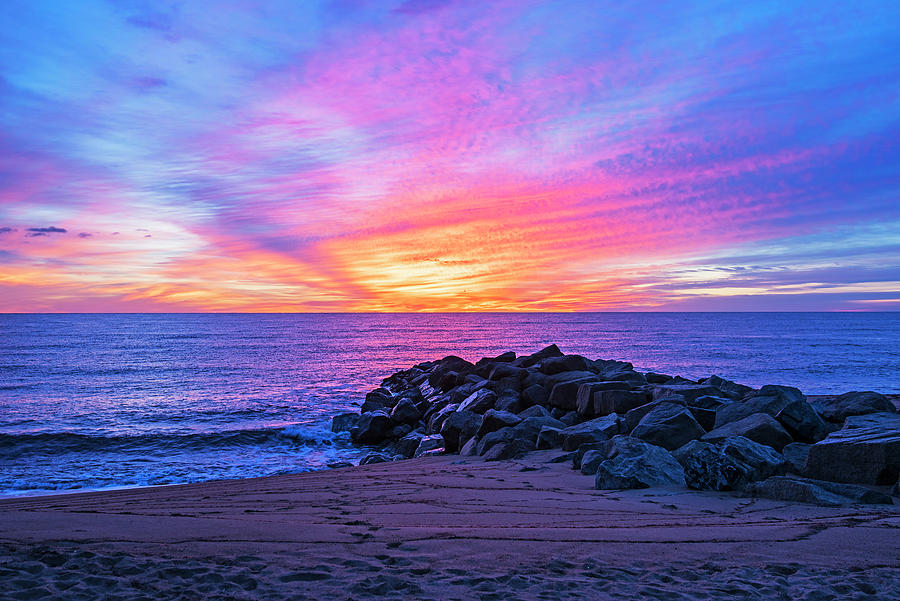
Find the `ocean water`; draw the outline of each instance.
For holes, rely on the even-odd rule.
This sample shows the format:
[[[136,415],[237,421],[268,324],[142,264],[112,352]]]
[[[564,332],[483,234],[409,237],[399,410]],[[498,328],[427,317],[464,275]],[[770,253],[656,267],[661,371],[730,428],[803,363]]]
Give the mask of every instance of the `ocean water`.
[[[584,313],[578,314],[276,314],[0,315],[0,496],[251,477],[321,469],[331,462],[357,459],[366,451],[350,446],[347,435],[330,433],[330,416],[354,408],[385,376],[419,362],[454,354],[472,360],[510,350],[528,354],[554,341],[566,352],[633,362],[637,368],[696,378],[717,374],[755,387],[768,383],[796,385],[809,395],[855,390],[900,391],[900,313]]]

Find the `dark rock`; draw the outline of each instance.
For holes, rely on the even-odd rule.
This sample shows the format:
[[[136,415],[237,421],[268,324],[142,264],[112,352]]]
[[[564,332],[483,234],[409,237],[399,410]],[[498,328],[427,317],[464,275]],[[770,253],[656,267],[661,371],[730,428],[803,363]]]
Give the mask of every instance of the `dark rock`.
[[[428,452],[439,450],[443,450],[443,439],[441,435],[437,434],[431,434],[433,435],[424,436],[420,441],[419,445],[414,453],[414,457],[419,457]]]
[[[607,381],[621,381],[626,382],[634,386],[643,385],[647,383],[644,375],[633,370],[632,368],[628,370],[608,372],[602,372],[602,378]]]
[[[397,452],[399,454],[406,458],[412,458],[414,455],[416,450],[424,437],[424,435],[418,432],[411,432],[399,439],[394,445]]]
[[[391,429],[390,439],[399,439],[413,431],[413,427],[409,424],[400,424]]]
[[[780,451],[793,441],[791,437],[778,421],[766,413],[756,413],[734,422],[723,425],[702,436],[702,440],[709,442],[715,442],[736,436],[743,436],[761,444],[766,445]]]
[[[386,462],[390,461],[390,459],[381,454],[375,453],[370,453],[364,457],[360,460],[359,465],[366,465]]]
[[[332,418],[332,425],[331,430],[335,433],[352,430],[351,429],[356,425],[359,418],[359,414],[347,412],[349,413],[342,413]]]
[[[513,362],[517,364],[521,367],[525,368],[538,363],[547,358],[564,356],[556,344],[552,344],[537,352],[527,356],[519,358]]]
[[[431,386],[437,389],[447,390],[456,384],[460,375],[464,376],[471,372],[476,368],[473,364],[459,357],[453,356],[448,356],[438,362],[432,369],[427,380]],[[453,373],[453,378],[447,375]]]
[[[390,415],[391,419],[398,424],[415,424],[422,418],[422,414],[418,409],[413,401],[408,398],[402,398],[394,407]]]
[[[672,376],[651,372],[647,372],[645,376],[646,381],[651,384],[662,384],[672,379]]]
[[[672,403],[680,405],[685,405],[684,397],[676,396],[667,397],[642,405],[631,410],[626,413],[623,422],[623,432],[629,432],[633,431],[643,417],[657,407],[665,403]]]
[[[465,383],[465,375],[455,371],[449,371],[442,374],[438,381],[436,388],[442,391],[448,391],[457,386]]]
[[[459,456],[477,456],[478,452],[478,447],[479,441],[478,437],[473,437],[466,442],[462,447],[459,452]]]
[[[749,496],[765,498],[783,501],[807,503],[823,506],[834,507],[851,504],[892,504],[894,500],[888,495],[859,486],[808,479],[791,476],[775,476],[764,481],[750,485],[746,491]]]
[[[442,425],[440,432],[443,439],[443,446],[446,452],[451,453],[457,452],[462,445],[477,434],[482,424],[482,416],[476,413],[465,410],[457,410],[448,417]]]
[[[475,392],[459,404],[458,411],[470,411],[475,413],[482,414],[493,407],[497,399],[497,395],[491,391],[486,389],[482,389]]]
[[[743,398],[754,390],[750,387],[714,375],[701,381],[702,384],[715,387],[731,399],[737,400]]]
[[[557,407],[550,408],[550,416],[555,419],[559,419],[568,413],[565,410]]]
[[[532,417],[551,417],[550,412],[543,407],[538,405],[534,405],[518,413],[519,417],[524,419]]]
[[[344,461],[336,462],[328,463],[327,467],[331,469],[336,469],[349,467],[353,467],[352,463]]]
[[[557,418],[567,426],[573,426],[578,424],[584,421],[579,417],[577,413],[573,411],[570,411],[565,413],[561,416]]]
[[[802,442],[813,443],[824,439],[828,432],[827,426],[811,405],[805,400],[790,402],[777,413],[775,417],[795,439]]]
[[[428,418],[427,432],[432,433],[439,433],[444,421],[454,412],[459,409],[459,405],[454,403],[446,405]]]
[[[596,377],[591,375],[581,378],[558,382],[550,389],[550,393],[548,399],[548,404],[553,407],[557,407],[565,411],[575,410],[577,406],[578,391],[581,385],[587,382],[596,381]],[[563,372],[567,374],[579,374],[585,372]]]
[[[787,445],[782,449],[782,453],[787,462],[788,470],[796,474],[805,475],[807,462],[811,445],[803,443],[792,443]]]
[[[590,362],[582,356],[578,355],[564,355],[560,357],[550,357],[542,360],[539,368],[541,372],[550,375],[562,372],[575,371],[584,371],[588,370]]]
[[[516,435],[512,427],[507,427],[487,434],[483,437],[480,437],[477,448],[477,454],[482,456],[493,446],[500,443],[510,442],[514,439]]]
[[[503,441],[490,447],[483,455],[484,460],[489,461],[504,460],[518,458],[522,456],[530,450],[533,450],[522,445],[521,441],[514,440]]]
[[[608,459],[598,466],[595,481],[595,489],[639,489],[654,486],[685,485],[683,468],[666,449],[626,436],[617,436],[607,442],[606,452]]]
[[[516,425],[521,422],[523,418],[515,414],[505,411],[501,411],[494,409],[490,409],[485,413],[479,429],[477,433],[478,437],[483,437],[487,433],[492,432],[504,427],[511,427]]]
[[[582,459],[587,452],[600,449],[606,449],[608,441],[601,441],[599,442],[585,443],[572,452],[572,459],[573,469],[577,470],[581,470]]]
[[[727,398],[705,395],[692,400],[689,404],[692,407],[702,408],[717,411],[722,407],[735,402]]]
[[[897,409],[887,397],[879,393],[868,391],[863,392],[850,392],[837,396],[821,398],[810,402],[816,410],[824,419],[833,422],[840,423],[850,416],[883,412],[888,413],[896,413]]]
[[[379,388],[367,393],[366,398],[361,408],[361,413],[367,413],[387,407],[388,408],[392,407],[394,403],[393,396],[386,388]]]
[[[697,440],[692,441],[673,452],[673,456],[683,466],[686,481],[688,486],[695,489],[724,491],[731,490],[740,490],[750,483],[777,474],[784,473],[786,463],[783,457],[770,448],[742,437],[732,437],[715,444]]]
[[[389,437],[393,425],[388,415],[382,411],[369,412],[361,414],[356,426],[350,430],[351,439],[355,442],[361,444],[377,444],[382,442]]]
[[[606,440],[619,433],[619,425],[617,416],[613,415],[608,415],[573,426],[562,429],[561,434],[563,438],[562,447],[564,451],[571,451],[576,449],[583,444],[593,442],[600,442]]]
[[[534,406],[542,406],[547,405],[549,395],[549,391],[541,385],[535,384],[524,389],[521,394],[521,403],[527,407]]]
[[[716,414],[715,410],[692,406],[689,406],[688,409],[701,426],[707,431],[713,430],[715,426]]]
[[[505,411],[516,414],[520,412],[523,407],[520,401],[520,394],[514,390],[506,390],[499,394],[497,399],[494,404],[494,408],[498,410]]]
[[[878,485],[892,485],[900,474],[900,413],[875,413],[847,417],[844,427],[811,447],[808,458],[806,476],[837,482],[855,482]]]
[[[719,396],[722,392],[714,387],[706,385],[688,384],[676,384],[674,385],[655,385],[651,387],[651,391],[653,400],[659,400],[666,397],[677,395],[682,397],[689,404],[694,400],[703,396]]]
[[[562,435],[562,430],[548,426],[544,426],[540,431],[536,441],[536,448],[539,450],[557,448],[561,447],[563,438]]]
[[[605,449],[599,449],[597,450],[589,450],[585,452],[580,462],[580,469],[582,474],[587,475],[594,475],[596,474],[601,463],[607,460],[607,454]]]
[[[534,450],[537,440],[538,435],[544,427],[552,427],[562,430],[565,428],[565,424],[551,417],[530,417],[524,419],[518,424],[512,428],[515,435],[525,445],[530,448],[527,450]]]
[[[773,417],[777,416],[784,409],[790,405],[797,403],[790,412],[803,422],[803,416],[807,416],[809,432],[824,427],[820,420],[816,420],[815,411],[810,407],[803,407],[806,400],[800,391],[792,387],[767,385],[762,387],[756,395],[748,398],[741,402],[736,402],[719,408],[717,412],[716,427],[745,418],[756,413],[765,413]]]
[[[629,390],[629,385],[627,382],[616,381],[612,382],[589,382],[581,385],[578,390],[576,401],[576,410],[578,414],[588,418],[597,416],[595,409],[594,396],[596,392],[606,390]]]
[[[526,374],[525,370],[507,363],[500,363],[495,365],[487,379],[495,381],[507,378],[513,378],[519,380],[523,379]]]
[[[593,406],[594,414],[599,415],[606,415],[616,413],[624,414],[631,410],[646,404],[650,401],[650,395],[644,391],[618,390],[602,390],[595,392]]]
[[[460,403],[470,396],[472,394],[478,390],[485,388],[488,384],[488,380],[483,380],[476,383],[468,382],[453,389],[449,392],[450,396],[450,403]]]
[[[495,357],[491,358],[485,357],[481,359],[475,364],[476,368],[488,363],[508,363],[513,362],[516,358],[516,353],[512,351],[508,351],[501,354]]]
[[[687,408],[681,405],[673,403],[661,403],[643,417],[631,433],[632,436],[669,450],[677,449],[690,441],[698,438],[706,433]]]

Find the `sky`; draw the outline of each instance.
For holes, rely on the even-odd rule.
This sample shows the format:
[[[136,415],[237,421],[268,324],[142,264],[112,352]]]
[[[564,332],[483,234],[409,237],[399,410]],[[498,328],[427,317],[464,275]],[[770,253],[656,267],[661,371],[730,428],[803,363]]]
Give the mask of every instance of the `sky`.
[[[261,311],[900,311],[900,2],[822,2],[390,1],[234,0],[230,1],[3,0],[0,9],[0,312]]]

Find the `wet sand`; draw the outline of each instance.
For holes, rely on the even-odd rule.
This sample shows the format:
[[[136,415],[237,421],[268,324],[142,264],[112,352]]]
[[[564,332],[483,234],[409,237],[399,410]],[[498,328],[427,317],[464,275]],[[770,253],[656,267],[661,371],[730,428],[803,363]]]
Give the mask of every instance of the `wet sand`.
[[[181,598],[256,599],[603,599],[626,598],[665,599],[877,599],[900,598],[900,505],[827,508],[680,490],[595,491],[592,478],[571,470],[568,464],[546,463],[560,451],[535,452],[521,461],[491,462],[456,456],[435,457],[298,475],[0,501],[0,599],[158,599]]]

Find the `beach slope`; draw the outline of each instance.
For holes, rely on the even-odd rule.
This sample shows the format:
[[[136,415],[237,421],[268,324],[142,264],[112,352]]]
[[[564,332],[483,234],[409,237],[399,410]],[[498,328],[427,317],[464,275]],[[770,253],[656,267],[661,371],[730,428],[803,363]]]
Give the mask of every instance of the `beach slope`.
[[[546,462],[559,453],[547,450],[516,461],[486,462],[480,459],[440,456],[297,475],[163,487],[0,500],[0,598],[145,599],[208,597],[235,599],[354,599],[377,598],[432,599],[595,599],[808,598],[875,599],[900,598],[900,508],[896,506],[859,506],[827,508],[680,490],[597,491],[592,478],[571,470],[569,465]]]

